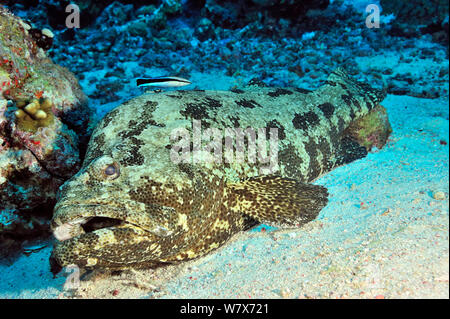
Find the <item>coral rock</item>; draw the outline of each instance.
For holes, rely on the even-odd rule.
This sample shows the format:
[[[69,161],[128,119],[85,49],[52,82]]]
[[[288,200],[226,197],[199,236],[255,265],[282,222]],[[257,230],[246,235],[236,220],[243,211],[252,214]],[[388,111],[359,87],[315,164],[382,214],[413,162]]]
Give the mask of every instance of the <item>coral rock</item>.
[[[42,229],[42,222],[36,222],[35,214],[50,217],[59,186],[79,169],[83,148],[89,135],[90,112],[87,105],[87,99],[73,74],[66,69],[55,64],[50,60],[33,35],[34,29],[0,5],[0,204],[0,241],[32,234]],[[43,29],[42,34],[45,38],[52,38],[52,32]]]

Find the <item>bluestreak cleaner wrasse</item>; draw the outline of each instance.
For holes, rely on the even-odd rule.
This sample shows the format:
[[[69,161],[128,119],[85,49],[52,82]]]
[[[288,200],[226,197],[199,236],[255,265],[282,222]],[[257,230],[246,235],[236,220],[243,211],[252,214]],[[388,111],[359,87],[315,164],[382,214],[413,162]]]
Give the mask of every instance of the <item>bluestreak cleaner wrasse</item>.
[[[190,84],[192,83],[188,80],[180,77],[168,76],[163,76],[165,77],[145,78],[140,78],[136,80],[138,88],[139,87],[178,87],[185,86]]]

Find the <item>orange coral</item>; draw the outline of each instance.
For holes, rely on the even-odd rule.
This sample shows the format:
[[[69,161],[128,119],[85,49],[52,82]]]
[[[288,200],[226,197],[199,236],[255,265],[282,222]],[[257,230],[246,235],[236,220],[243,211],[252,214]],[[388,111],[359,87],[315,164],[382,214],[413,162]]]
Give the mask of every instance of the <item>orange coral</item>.
[[[40,91],[35,92],[35,96],[38,100],[39,99],[43,96],[44,91],[42,90]]]

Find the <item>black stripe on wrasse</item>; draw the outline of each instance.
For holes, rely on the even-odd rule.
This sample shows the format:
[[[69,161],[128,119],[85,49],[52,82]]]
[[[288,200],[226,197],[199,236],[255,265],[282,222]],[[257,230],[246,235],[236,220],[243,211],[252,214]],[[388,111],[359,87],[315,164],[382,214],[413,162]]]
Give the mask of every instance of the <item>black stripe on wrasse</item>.
[[[188,80],[183,78],[177,77],[172,77],[168,76],[168,77],[143,78],[137,78],[136,83],[138,87],[145,86],[168,87],[172,87],[183,86],[191,84],[192,83]]]

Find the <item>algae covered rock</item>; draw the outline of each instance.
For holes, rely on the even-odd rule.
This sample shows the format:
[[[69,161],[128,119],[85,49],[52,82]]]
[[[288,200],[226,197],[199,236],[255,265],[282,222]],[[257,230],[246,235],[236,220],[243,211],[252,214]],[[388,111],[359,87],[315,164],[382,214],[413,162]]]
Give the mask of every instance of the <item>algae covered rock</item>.
[[[42,220],[38,222],[32,215],[50,216],[59,186],[79,169],[85,145],[89,136],[89,129],[90,112],[87,105],[87,99],[73,74],[68,70],[53,63],[47,56],[45,51],[39,43],[43,37],[37,38],[30,25],[14,15],[0,4],[0,242],[5,238],[6,234],[25,235],[36,230],[35,225],[42,226]],[[43,34],[52,37],[51,32],[44,30]]]
[[[360,145],[365,147],[368,152],[374,147],[380,149],[386,144],[389,137],[392,132],[392,128],[389,121],[386,109],[381,105],[377,105],[369,114],[357,120],[347,129],[346,134],[354,139]]]

